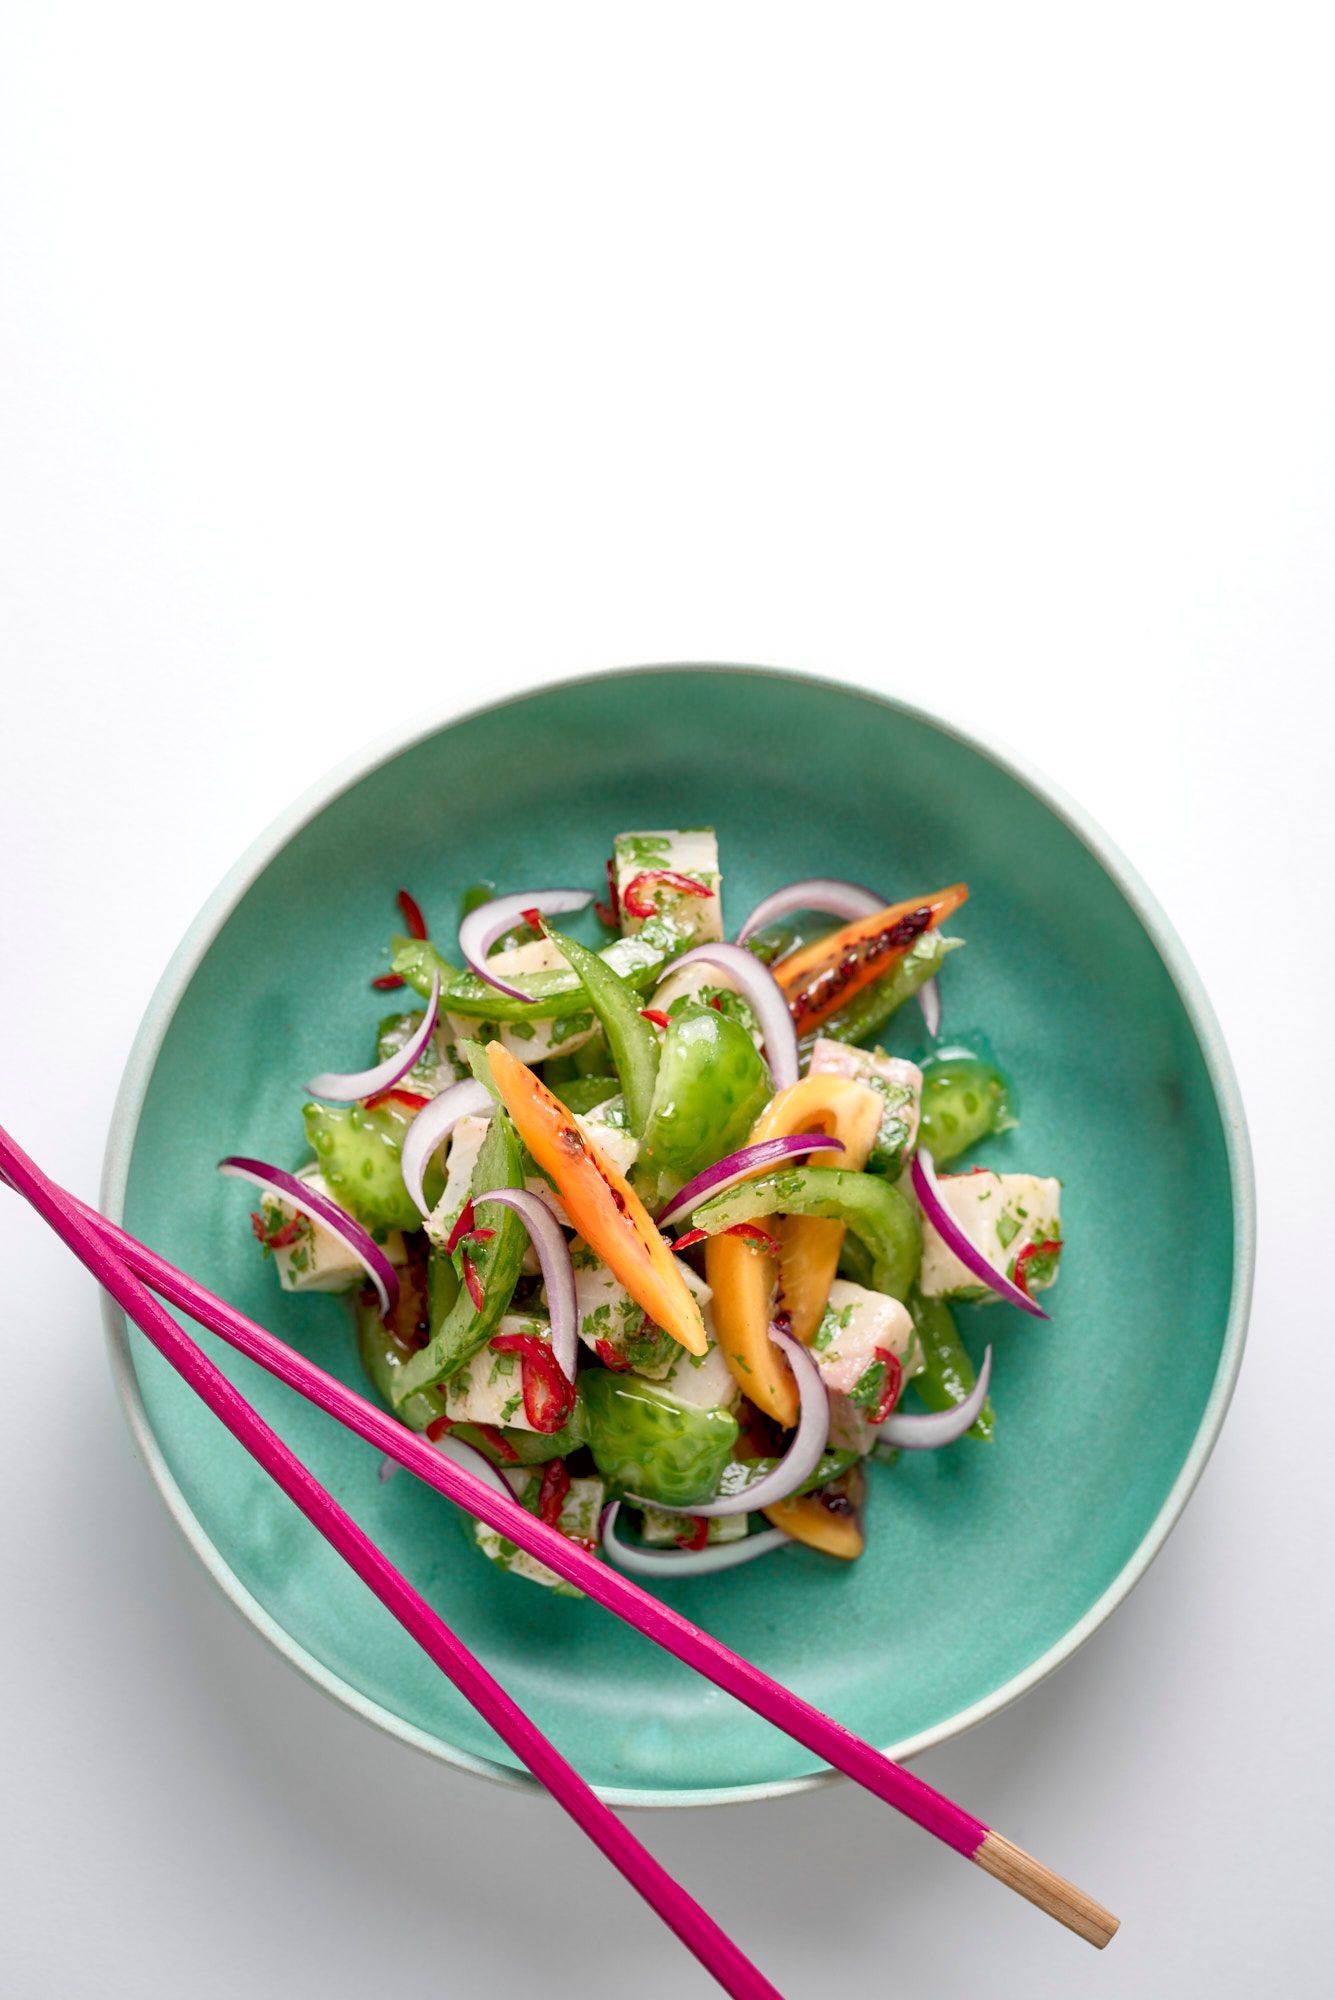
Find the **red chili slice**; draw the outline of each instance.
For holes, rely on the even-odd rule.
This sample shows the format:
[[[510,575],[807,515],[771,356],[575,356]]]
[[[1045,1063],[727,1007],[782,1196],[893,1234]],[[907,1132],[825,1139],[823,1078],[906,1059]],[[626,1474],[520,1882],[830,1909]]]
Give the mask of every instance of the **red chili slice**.
[[[508,1334],[493,1337],[490,1343],[493,1352],[518,1352],[521,1357],[521,1380],[525,1414],[531,1426],[540,1433],[551,1434],[561,1429],[568,1419],[575,1405],[575,1387],[563,1374],[549,1345],[533,1334]]]
[[[1025,1266],[1035,1258],[1047,1252],[1056,1252],[1059,1257],[1063,1245],[1060,1239],[1046,1239],[1041,1242],[1030,1243],[1023,1248],[1016,1259],[1013,1275],[1013,1282],[1028,1296],[1032,1296],[1024,1271]]]
[[[709,1000],[708,1005],[716,1011],[722,1013],[724,1010],[724,1002],[720,994],[714,994]]]
[[[388,1102],[397,1103],[416,1112],[426,1107],[432,1101],[427,1095],[395,1086],[386,1089],[364,1100],[364,1109],[372,1110]]]
[[[597,915],[602,923],[610,929],[619,929],[619,899],[615,876],[614,861],[609,857],[605,864],[609,895],[608,904],[596,900],[594,906]]]
[[[471,1197],[466,1200],[447,1238],[444,1247],[446,1253],[451,1254],[463,1238],[469,1235],[475,1225],[475,1209]]]
[[[779,1257],[781,1253],[781,1246],[776,1238],[757,1224],[748,1222],[740,1222],[729,1227],[724,1233],[728,1235],[737,1236],[760,1243],[772,1256]]]
[[[694,1228],[676,1238],[672,1245],[674,1252],[680,1252],[707,1240],[708,1232],[699,1228]]]
[[[271,1249],[287,1247],[295,1241],[301,1232],[303,1218],[298,1214],[269,1234],[263,1214],[251,1212],[250,1218],[253,1234],[260,1243]]]
[[[538,1516],[546,1525],[558,1527],[560,1515],[571,1485],[570,1475],[562,1458],[548,1460],[543,1469],[538,1498]]]
[[[500,1459],[507,1463],[519,1463],[519,1453],[511,1442],[497,1426],[486,1424],[479,1424],[474,1427]]]
[[[373,990],[382,991],[389,991],[402,988],[406,983],[403,977],[395,973],[391,972],[374,977],[370,983]]]
[[[426,1427],[424,1434],[430,1441],[437,1442],[453,1428],[453,1420],[446,1415],[442,1414],[430,1422]]]
[[[465,1250],[461,1258],[463,1280],[476,1310],[481,1312],[485,1304],[485,1291],[475,1264]]]
[[[540,911],[534,906],[521,910],[521,916],[525,924],[536,933],[541,934],[542,926],[542,919]]]
[[[406,888],[398,892],[396,900],[408,933],[413,939],[424,940],[428,937],[428,930],[419,904]]]
[[[698,1516],[691,1516],[692,1527],[689,1532],[684,1531],[676,1537],[677,1546],[684,1550],[695,1551],[703,1548],[707,1544],[709,1529],[708,1517]]]
[[[648,1021],[656,1027],[666,1031],[670,1024],[668,1015],[661,1010],[648,1008],[639,1010],[641,1017]]]
[[[904,1386],[903,1366],[899,1357],[891,1350],[879,1347],[874,1350],[875,1358],[884,1364],[885,1377],[882,1393],[874,1410],[868,1420],[875,1426],[884,1422],[897,1406]]]
[[[593,1343],[595,1351],[604,1367],[613,1372],[625,1372],[630,1368],[630,1364],[606,1338],[600,1338]]]
[[[627,912],[638,919],[646,919],[656,914],[655,906],[642,900],[638,892],[642,885],[656,882],[664,884],[677,892],[707,899],[711,893],[708,887],[688,876],[670,870],[649,870],[637,874],[627,884],[622,894],[622,905]]]

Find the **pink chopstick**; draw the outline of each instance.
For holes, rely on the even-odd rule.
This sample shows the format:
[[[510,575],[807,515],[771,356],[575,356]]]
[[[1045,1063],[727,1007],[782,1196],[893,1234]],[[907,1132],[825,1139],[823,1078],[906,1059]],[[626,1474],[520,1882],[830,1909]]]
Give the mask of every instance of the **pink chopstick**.
[[[170,1302],[400,1463],[472,1515],[507,1536],[610,1610],[829,1763],[1096,1946],[1107,1945],[1119,1921],[1082,1891],[649,1593],[459,1467],[388,1415],[72,1196],[64,1196],[146,1282]]]
[[[7,1179],[23,1194],[178,1373],[303,1513],[570,1816],[728,1993],[740,2000],[783,2000],[776,1989],[704,1910],[609,1809],[428,1604],[158,1302],[75,1201],[53,1185],[0,1128],[0,1156]]]

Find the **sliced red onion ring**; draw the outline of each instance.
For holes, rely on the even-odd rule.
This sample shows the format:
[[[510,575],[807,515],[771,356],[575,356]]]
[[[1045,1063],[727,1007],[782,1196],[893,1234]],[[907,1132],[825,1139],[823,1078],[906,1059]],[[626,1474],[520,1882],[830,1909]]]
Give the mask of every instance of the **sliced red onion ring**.
[[[398,1274],[380,1246],[346,1210],[288,1171],[250,1157],[229,1156],[218,1163],[218,1170],[225,1175],[242,1179],[280,1198],[284,1203],[340,1236],[365,1269],[378,1294],[383,1316],[391,1313],[399,1292]]]
[[[687,1507],[668,1506],[661,1502],[644,1502],[632,1494],[626,1496],[636,1505],[655,1505],[661,1512],[711,1518],[758,1511],[790,1496],[813,1473],[827,1445],[830,1417],[829,1398],[816,1364],[806,1347],[791,1336],[771,1326],[770,1335],[787,1357],[797,1382],[800,1402],[798,1426],[783,1459],[768,1473],[743,1491]]]
[[[709,1196],[726,1191],[754,1174],[787,1158],[814,1151],[843,1151],[842,1141],[819,1133],[807,1133],[779,1137],[751,1144],[725,1157],[696,1176],[683,1187],[657,1218],[660,1227],[689,1212]]]
[[[771,1528],[738,1541],[705,1546],[698,1550],[670,1550],[635,1547],[622,1542],[614,1532],[621,1502],[613,1502],[603,1509],[600,1527],[601,1546],[609,1559],[623,1570],[664,1580],[715,1573],[749,1562],[788,1543],[792,1538],[779,1528]]]
[[[795,911],[810,910],[849,920],[872,914],[885,907],[886,899],[872,890],[850,882],[829,878],[815,878],[792,883],[772,893],[755,906],[738,932],[737,943],[742,944],[757,931]]]
[[[933,977],[919,989],[918,998],[927,1034],[934,1040],[939,1034],[941,1026],[942,1012],[940,993],[937,978]]]
[[[491,899],[468,914],[459,927],[459,946],[473,973],[501,992],[521,1000],[531,1000],[533,996],[499,978],[489,969],[487,953],[496,940],[523,918],[525,912],[534,910],[549,916],[568,914],[584,909],[592,899],[591,892],[557,889],[514,894]]]
[[[433,977],[427,1008],[417,1029],[398,1051],[371,1069],[354,1073],[322,1073],[309,1080],[305,1087],[309,1095],[338,1102],[351,1102],[372,1096],[391,1087],[412,1068],[429,1041],[436,1025],[439,1003],[440,980],[437,972]]]
[[[964,1401],[948,1410],[926,1414],[892,1412],[875,1430],[876,1439],[906,1450],[936,1449],[951,1444],[964,1435],[977,1419],[987,1399],[992,1363],[992,1348],[988,1345],[976,1384]]]
[[[483,1085],[471,1078],[465,1078],[450,1085],[417,1113],[404,1137],[401,1154],[401,1171],[410,1196],[424,1217],[430,1213],[423,1186],[425,1170],[434,1154],[460,1120],[466,1116],[479,1116],[491,1109],[492,1097]]]
[[[523,1222],[535,1250],[547,1296],[552,1353],[568,1382],[575,1381],[577,1348],[577,1306],[573,1264],[562,1228],[544,1201],[536,1194],[523,1190],[502,1188],[473,1196],[475,1207],[490,1201],[511,1209]]]
[[[943,1199],[930,1151],[920,1148],[914,1156],[911,1171],[912,1184],[923,1213],[955,1256],[978,1278],[1001,1298],[1033,1316],[1046,1320],[1050,1317],[1026,1292],[989,1261],[965,1233]]]
[[[762,1036],[765,1052],[776,1090],[786,1088],[799,1080],[799,1061],[796,1035],[786,996],[771,973],[752,953],[737,945],[719,942],[696,946],[671,962],[670,973],[693,962],[714,964],[727,972],[754,1011]]]

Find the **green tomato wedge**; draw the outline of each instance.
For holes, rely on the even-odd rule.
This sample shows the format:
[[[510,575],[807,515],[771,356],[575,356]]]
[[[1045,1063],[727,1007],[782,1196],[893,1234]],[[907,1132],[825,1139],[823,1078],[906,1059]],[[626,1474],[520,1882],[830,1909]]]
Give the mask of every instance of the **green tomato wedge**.
[[[846,1170],[803,1166],[788,1168],[747,1181],[695,1208],[691,1224],[717,1235],[739,1222],[758,1221],[771,1214],[816,1216],[841,1221],[864,1245],[871,1258],[873,1289],[903,1301],[917,1278],[921,1255],[921,1224],[917,1208],[896,1187],[879,1176]]]
[[[649,1116],[659,1064],[658,1035],[640,1011],[639,996],[601,957],[542,922],[543,932],[566,958],[603,1029],[625,1099],[628,1128],[637,1139],[642,1136]]]
[[[930,1059],[923,1066],[919,1143],[931,1152],[937,1165],[952,1161],[991,1134],[1014,1125],[1007,1082],[995,1065],[971,1053],[951,1051]]]
[[[621,1086],[619,1079],[612,1076],[571,1076],[552,1079],[550,1063],[544,1070],[544,1080],[556,1096],[577,1116],[585,1115],[599,1105],[620,1094]]]
[[[924,1367],[911,1384],[930,1411],[945,1411],[965,1401],[976,1383],[976,1374],[970,1358],[961,1341],[951,1313],[943,1300],[914,1295],[909,1305],[922,1350]],[[989,1397],[967,1436],[989,1442],[995,1434],[995,1413]]]
[[[476,1161],[470,1185],[470,1196],[477,1202],[476,1223],[495,1232],[491,1238],[462,1245],[456,1255],[460,1262],[467,1251],[485,1293],[481,1310],[476,1307],[466,1285],[462,1285],[438,1328],[434,1324],[428,1344],[403,1365],[392,1384],[392,1399],[397,1410],[411,1393],[449,1377],[488,1341],[508,1306],[521,1271],[528,1235],[518,1216],[499,1204],[477,1200],[482,1193],[499,1188],[522,1189],[524,1182],[524,1152],[508,1115],[498,1110],[492,1117]]]
[[[371,1109],[359,1103],[348,1105],[306,1104],[303,1110],[305,1129],[320,1170],[335,1198],[375,1237],[393,1230],[414,1230],[421,1226],[421,1217],[402,1179],[401,1152],[404,1136],[416,1113],[391,1101]],[[433,1166],[426,1180],[428,1197],[438,1199],[444,1184],[439,1166]]]
[[[673,1017],[663,1035],[654,1100],[644,1136],[643,1159],[647,1167],[680,1183],[745,1144],[754,1122],[772,1094],[769,1076],[749,1034],[736,1019],[707,1008]]]
[[[735,1418],[722,1408],[699,1408],[680,1403],[652,1383],[594,1367],[580,1372],[588,1417],[589,1443],[597,1469],[611,1487],[662,1505],[684,1507],[713,1497],[725,1467],[731,1460],[739,1433]]]

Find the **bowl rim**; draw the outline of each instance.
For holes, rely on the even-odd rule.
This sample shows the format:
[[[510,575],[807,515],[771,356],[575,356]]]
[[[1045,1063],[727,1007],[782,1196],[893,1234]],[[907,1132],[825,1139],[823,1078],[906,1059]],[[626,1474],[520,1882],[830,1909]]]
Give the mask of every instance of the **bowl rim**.
[[[1153,1522],[1116,1577],[1063,1636],[1019,1673],[978,1701],[884,1751],[901,1763],[980,1724],[1041,1683],[1081,1647],[1142,1578],[1185,1508],[1222,1429],[1241,1365],[1252,1295],[1256,1247],[1256,1204],[1252,1153],[1241,1093],[1220,1026],[1193,962],[1165,913],[1136,870],[1094,819],[1063,790],[1022,756],[930,708],[841,678],[798,668],[687,660],[614,667],[552,678],[489,702],[420,714],[383,733],[318,778],[266,827],[225,874],[193,918],[152,993],[127,1059],[112,1113],[103,1163],[100,1200],[104,1213],[120,1222],[142,1107],[161,1048],[184,992],[227,919],[277,853],[332,802],[383,764],[451,726],[591,682],[685,673],[733,673],[828,688],[933,727],[1019,782],[1077,838],[1119,889],[1160,957],[1178,993],[1202,1053],[1224,1133],[1232,1202],[1234,1264],[1229,1306],[1215,1377],[1188,1453]],[[299,1673],[360,1718],[439,1761],[537,1797],[543,1790],[528,1772],[465,1751],[401,1718],[355,1688],[301,1645],[241,1583],[192,1510],[167,1463],[140,1395],[125,1316],[105,1293],[101,1306],[113,1378],[131,1435],[174,1523],[224,1596]],[[744,1804],[803,1794],[842,1777],[825,1768],[800,1777],[726,1786],[680,1788],[595,1786],[600,1797],[613,1807],[678,1808]]]

